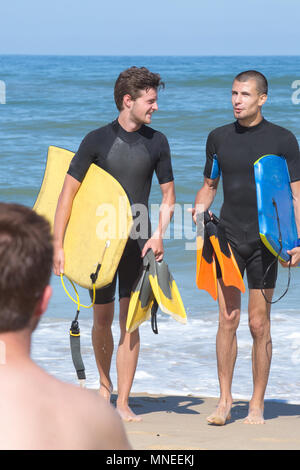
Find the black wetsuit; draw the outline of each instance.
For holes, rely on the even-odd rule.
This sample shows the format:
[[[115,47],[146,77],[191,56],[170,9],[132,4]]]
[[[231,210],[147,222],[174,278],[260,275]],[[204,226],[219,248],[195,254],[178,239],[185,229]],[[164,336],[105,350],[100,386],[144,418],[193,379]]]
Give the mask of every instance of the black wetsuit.
[[[127,194],[131,205],[142,204],[148,208],[148,202],[154,170],[160,184],[173,181],[173,176],[169,145],[167,139],[163,134],[143,125],[137,132],[127,132],[120,125],[117,119],[115,121],[103,127],[90,132],[83,140],[69,167],[68,174],[81,182],[92,163],[97,165],[112,175],[120,183]],[[141,256],[141,248],[151,234],[150,220],[148,216],[148,232],[145,238],[142,231],[139,240],[129,239],[123,254],[115,277],[111,285],[98,290],[95,303],[107,303],[114,301],[117,272],[119,276],[119,298],[130,296],[131,289],[138,276],[142,261]]]
[[[224,199],[220,215],[220,223],[224,227],[228,239],[233,249],[242,274],[246,268],[249,288],[271,288],[275,286],[277,274],[277,264],[269,273],[262,287],[262,281],[266,269],[274,258],[260,241],[258,219],[256,190],[253,165],[262,155],[272,154],[282,156],[286,159],[289,171],[291,183],[300,179],[300,158],[298,142],[293,134],[284,128],[269,122],[264,119],[257,125],[252,127],[243,127],[237,121],[214,130],[208,135],[206,150],[206,162],[204,176],[213,180],[222,174]]]

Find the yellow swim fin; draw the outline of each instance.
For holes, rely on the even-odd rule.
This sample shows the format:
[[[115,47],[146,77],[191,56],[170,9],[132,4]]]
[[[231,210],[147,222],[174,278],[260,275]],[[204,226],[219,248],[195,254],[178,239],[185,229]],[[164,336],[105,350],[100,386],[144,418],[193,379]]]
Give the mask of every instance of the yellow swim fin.
[[[149,261],[150,265],[149,272],[149,280],[156,300],[159,307],[163,312],[172,316],[173,318],[181,323],[186,323],[187,318],[184,306],[178,289],[174,279],[170,272],[167,264],[163,261],[156,261],[153,251],[151,249],[145,256]]]
[[[153,304],[155,300],[150,283],[149,278],[149,268],[150,264],[147,258],[144,258],[143,263],[143,269],[141,275],[138,280],[136,286],[131,293],[130,301],[128,311],[126,326],[126,330],[131,333],[136,329],[145,321],[150,317],[151,313],[151,309]]]

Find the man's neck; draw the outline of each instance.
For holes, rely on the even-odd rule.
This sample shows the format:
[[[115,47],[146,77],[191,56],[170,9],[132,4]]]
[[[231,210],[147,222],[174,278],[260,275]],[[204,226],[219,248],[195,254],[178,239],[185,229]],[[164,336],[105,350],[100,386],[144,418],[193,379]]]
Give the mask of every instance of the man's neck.
[[[31,330],[25,329],[20,331],[14,332],[9,332],[0,334],[0,365],[10,365],[10,364],[25,360],[30,360],[31,334]]]
[[[141,123],[137,123],[131,120],[126,113],[121,111],[118,118],[118,121],[120,125],[125,131],[129,132],[133,132],[137,131],[141,128],[142,124]]]
[[[263,120],[263,116],[260,114],[256,116],[243,119],[238,119],[238,122],[241,126],[246,127],[253,127],[259,124]]]

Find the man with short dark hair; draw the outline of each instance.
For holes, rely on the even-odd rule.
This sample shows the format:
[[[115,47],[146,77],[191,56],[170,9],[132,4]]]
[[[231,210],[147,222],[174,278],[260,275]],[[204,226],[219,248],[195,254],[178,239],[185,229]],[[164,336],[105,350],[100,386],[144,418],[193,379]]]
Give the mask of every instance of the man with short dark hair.
[[[63,270],[64,263],[63,240],[66,226],[71,212],[72,202],[90,165],[94,163],[102,168],[118,180],[128,195],[131,205],[141,204],[147,209],[153,174],[156,173],[162,193],[162,201],[158,228],[151,236],[148,212],[138,239],[130,237],[124,251],[115,277],[112,284],[97,291],[94,309],[94,323],[92,331],[92,337],[95,355],[100,377],[100,394],[109,401],[112,389],[110,370],[113,348],[113,340],[111,328],[114,312],[115,291],[117,276],[119,280],[120,324],[121,333],[117,357],[118,389],[117,408],[124,421],[141,420],[129,407],[128,400],[137,364],[140,344],[138,329],[131,333],[126,332],[126,321],[131,291],[138,277],[143,257],[151,247],[158,261],[163,258],[163,234],[170,219],[175,201],[175,194],[170,153],[168,142],[163,134],[147,126],[151,123],[152,115],[158,108],[157,103],[158,90],[163,84],[159,75],[151,72],[146,67],[131,67],[120,74],[115,84],[114,93],[116,105],[119,111],[119,117],[110,124],[90,132],[83,140],[70,165],[60,197],[56,212],[54,228],[54,271],[58,276]]]
[[[250,70],[241,73],[234,78],[232,89],[232,102],[235,122],[215,129],[209,135],[207,140],[203,187],[198,191],[195,202],[195,207],[202,203],[204,211],[210,207],[215,197],[221,173],[222,174],[224,198],[220,216],[220,226],[224,229],[242,275],[246,270],[249,290],[249,325],[253,340],[252,358],[254,387],[246,423],[263,423],[264,397],[270,369],[272,350],[272,344],[270,332],[270,305],[277,276],[277,263],[274,263],[265,277],[266,269],[274,259],[273,255],[268,251],[260,240],[253,163],[263,155],[272,154],[283,156],[286,160],[290,175],[297,226],[300,235],[300,159],[298,142],[291,132],[264,119],[262,115],[262,107],[267,100],[268,84],[263,74],[254,70]],[[219,315],[219,326],[217,336],[217,354],[220,389],[220,398],[217,410],[207,419],[210,423],[223,425],[229,417],[232,404],[231,386],[237,352],[236,331],[239,323],[241,295],[237,288],[225,286],[221,278],[218,281]],[[294,248],[291,252],[293,267],[300,262],[300,248]],[[262,287],[268,302],[262,296]],[[194,222],[197,216],[194,210]]]
[[[52,291],[49,284],[51,272],[53,254],[52,239],[48,222],[30,209],[20,205],[0,203],[0,384],[0,413],[1,417],[0,436],[0,450],[75,450],[130,449],[121,420],[113,408],[104,400],[95,393],[60,381],[48,374],[35,364],[30,357],[31,336],[48,304]]]

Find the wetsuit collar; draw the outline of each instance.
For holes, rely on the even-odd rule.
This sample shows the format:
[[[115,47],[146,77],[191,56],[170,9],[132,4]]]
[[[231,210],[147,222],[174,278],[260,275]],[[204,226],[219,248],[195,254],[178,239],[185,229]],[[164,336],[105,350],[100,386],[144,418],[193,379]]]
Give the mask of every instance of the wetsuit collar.
[[[247,126],[243,126],[237,121],[235,121],[235,127],[237,132],[240,133],[250,132],[254,132],[258,130],[264,126],[266,122],[267,121],[263,118],[260,122],[260,123],[254,126],[250,126],[246,127]]]
[[[124,141],[128,143],[133,143],[137,141],[140,137],[140,132],[143,126],[137,131],[129,132],[126,131],[119,123],[118,119],[116,119],[112,124],[113,128],[118,136]]]

